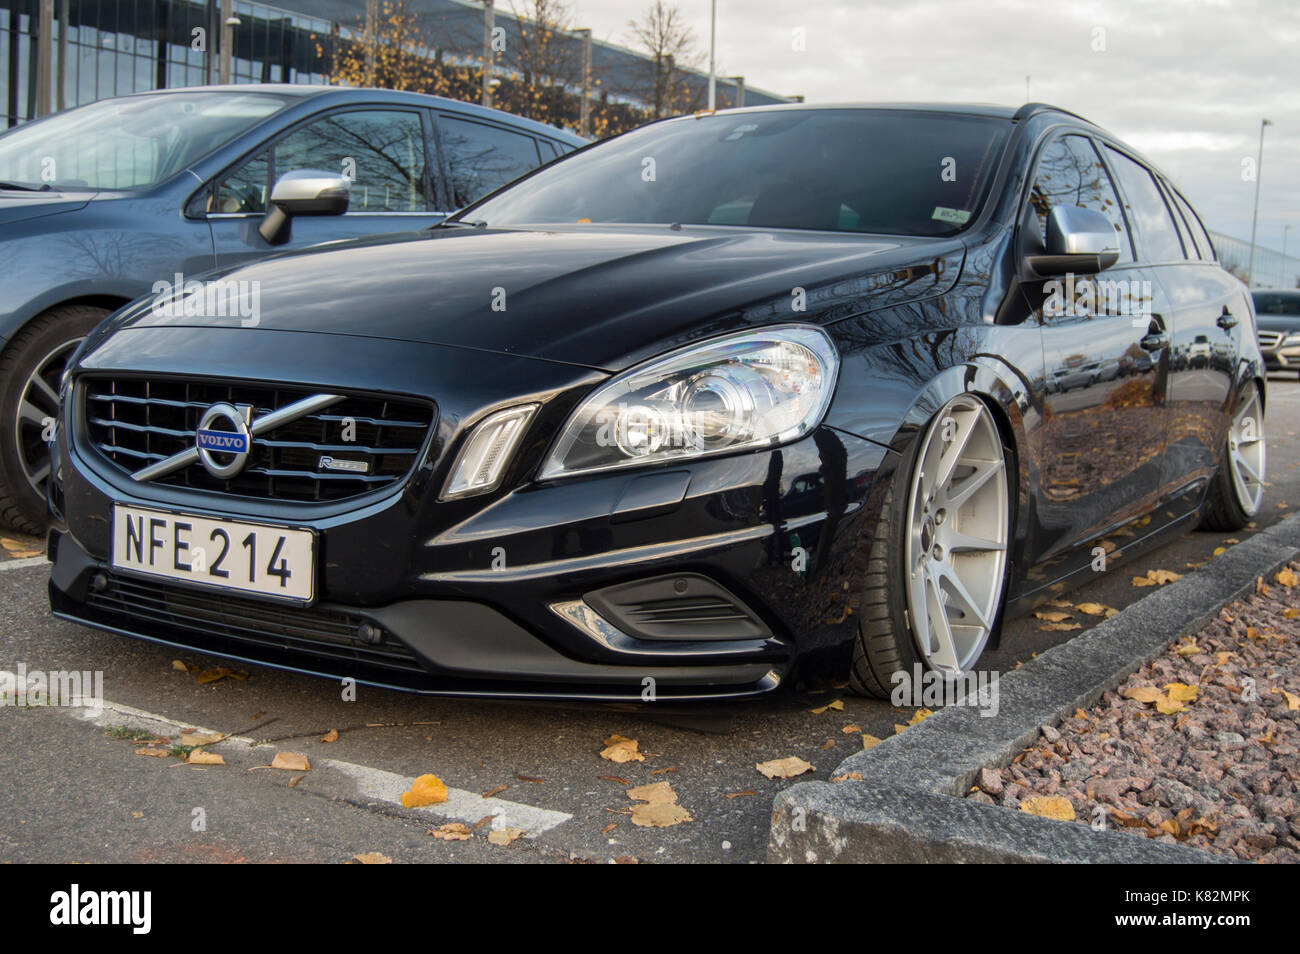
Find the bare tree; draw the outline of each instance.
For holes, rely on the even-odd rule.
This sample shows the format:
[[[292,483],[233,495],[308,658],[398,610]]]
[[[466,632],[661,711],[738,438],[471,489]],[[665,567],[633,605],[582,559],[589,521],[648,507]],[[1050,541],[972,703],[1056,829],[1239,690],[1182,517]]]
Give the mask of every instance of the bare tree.
[[[662,0],[655,0],[640,20],[632,20],[627,23],[635,42],[649,57],[642,99],[648,104],[651,118],[655,119],[690,109],[691,94],[684,69],[698,65],[702,57],[697,47],[695,34],[686,24],[679,8]]]
[[[568,90],[581,85],[581,48],[571,37],[571,10],[566,0],[524,0],[517,8],[515,0],[510,0],[510,9],[518,24],[518,35],[508,42],[502,59],[505,69],[519,78],[517,90],[504,83],[500,92],[504,100],[498,107],[541,121],[554,121]]]

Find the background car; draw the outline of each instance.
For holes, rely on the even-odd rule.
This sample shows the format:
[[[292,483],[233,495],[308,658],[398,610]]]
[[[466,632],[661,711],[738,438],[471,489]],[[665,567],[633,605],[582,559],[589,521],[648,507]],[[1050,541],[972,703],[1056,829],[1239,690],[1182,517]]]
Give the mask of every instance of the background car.
[[[1221,267],[1196,215],[1169,181],[1126,144],[1077,116],[1039,104],[1018,108],[934,106],[755,108],[663,121],[592,146],[521,179],[421,236],[373,238],[272,258],[221,276],[262,285],[262,320],[253,328],[228,318],[159,316],[147,301],[121,311],[84,343],[68,378],[54,459],[51,606],[60,617],[196,651],[427,692],[659,701],[758,695],[819,670],[881,697],[922,668],[954,681],[971,677],[1003,621],[1196,525],[1238,530],[1259,511],[1264,490],[1264,376],[1247,288]],[[1190,371],[1173,367],[1171,349],[1205,343],[1227,357]],[[1054,305],[1062,286],[1091,290],[1102,276],[1115,293]],[[1105,371],[1138,350],[1152,357],[1123,377]]]
[[[1300,373],[1300,290],[1275,290],[1257,290],[1252,292],[1257,319],[1259,342],[1268,370],[1272,372],[1293,371]]]
[[[473,105],[425,95],[378,90],[279,84],[184,88],[104,100],[18,127],[0,137],[0,257],[11,280],[0,285],[0,516],[0,522],[34,534],[44,529],[49,440],[56,412],[59,380],[70,353],[91,328],[118,306],[150,292],[154,285],[289,249],[366,234],[424,228],[520,175],[586,142],[552,127]],[[264,228],[277,204],[270,202],[277,181],[297,170],[316,170],[348,180],[350,200],[312,209],[283,193],[279,209],[300,219]]]

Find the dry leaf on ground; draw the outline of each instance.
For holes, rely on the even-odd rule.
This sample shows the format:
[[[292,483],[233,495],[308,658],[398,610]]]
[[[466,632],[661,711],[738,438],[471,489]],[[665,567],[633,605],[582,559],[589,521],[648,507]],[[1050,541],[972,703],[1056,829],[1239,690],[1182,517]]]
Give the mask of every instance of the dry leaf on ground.
[[[603,741],[606,748],[599,753],[601,758],[616,763],[639,762],[645,760],[645,756],[638,751],[638,740],[629,739],[620,735],[611,735]]]
[[[490,832],[488,836],[488,841],[493,844],[501,846],[508,845],[525,834],[525,830],[513,827],[504,827],[499,829],[495,829]]]
[[[220,754],[208,752],[197,748],[191,751],[186,760],[186,764],[213,765],[226,765],[224,759]]]
[[[472,831],[463,823],[455,822],[441,825],[437,828],[428,830],[427,834],[445,841],[460,841],[472,839]]]
[[[278,752],[269,767],[276,769],[280,769],[292,771],[310,771],[310,765],[306,757],[298,753]]]
[[[415,779],[410,790],[402,794],[401,800],[404,807],[412,808],[441,803],[447,801],[448,797],[447,787],[437,776],[430,774],[423,774]]]
[[[640,827],[669,827],[694,820],[683,807],[674,802],[659,802],[655,803],[639,803],[633,806],[631,816],[633,824]]]
[[[339,733],[337,729],[330,729],[325,735],[321,737],[320,741],[323,743],[332,743],[338,740],[339,736]]]
[[[378,852],[366,852],[368,853],[358,854],[353,856],[353,860],[361,864],[392,864],[392,859]]]
[[[798,757],[792,756],[782,759],[773,760],[756,764],[757,770],[769,779],[787,779],[814,770],[814,766]]]
[[[1071,821],[1075,819],[1075,811],[1069,800],[1059,796],[1036,796],[1023,801],[1018,805],[1021,811],[1038,816],[1056,820]]]
[[[821,714],[830,711],[843,711],[844,705],[842,700],[837,699],[825,705],[811,710],[812,714]]]

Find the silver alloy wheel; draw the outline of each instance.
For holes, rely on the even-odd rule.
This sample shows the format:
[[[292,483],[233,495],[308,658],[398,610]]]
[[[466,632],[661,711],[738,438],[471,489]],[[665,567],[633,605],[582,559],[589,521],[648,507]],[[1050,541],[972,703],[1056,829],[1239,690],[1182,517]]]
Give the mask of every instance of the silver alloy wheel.
[[[952,676],[967,672],[980,656],[990,636],[1002,591],[1009,531],[1008,485],[1003,447],[992,415],[979,398],[964,394],[948,402],[930,424],[914,466],[908,503],[909,526],[906,547],[909,617],[917,649],[930,668]]]
[[[1266,448],[1258,389],[1252,386],[1249,397],[1242,405],[1234,416],[1228,436],[1228,452],[1234,490],[1240,507],[1247,516],[1253,516],[1259,511],[1264,485]]]
[[[58,345],[41,359],[25,383],[14,424],[15,444],[25,478],[33,490],[43,497],[50,470],[49,446],[46,440],[48,423],[57,418],[59,409],[58,387],[65,365],[81,339],[75,338]]]

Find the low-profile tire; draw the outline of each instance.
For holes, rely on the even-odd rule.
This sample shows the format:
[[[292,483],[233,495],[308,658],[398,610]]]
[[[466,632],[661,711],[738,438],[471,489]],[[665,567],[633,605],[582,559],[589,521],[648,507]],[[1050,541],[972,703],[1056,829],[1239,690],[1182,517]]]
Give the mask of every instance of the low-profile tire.
[[[49,522],[44,489],[48,476],[49,455],[47,441],[49,420],[58,416],[57,394],[63,369],[81,339],[110,312],[102,308],[78,305],[55,308],[35,318],[18,332],[0,355],[0,427],[5,438],[0,441],[0,523],[13,530],[40,536]]]
[[[1258,513],[1261,505],[1265,478],[1266,444],[1263,426],[1263,408],[1258,384],[1251,382],[1246,389],[1233,416],[1217,470],[1208,490],[1202,523],[1204,529],[1216,531],[1234,531],[1244,528]]]
[[[1005,585],[1011,512],[1008,455],[991,410],[975,395],[963,394],[946,403],[917,437],[892,476],[869,546],[870,550],[849,681],[851,689],[860,694],[889,699],[897,684],[895,672],[906,672],[910,679],[916,665],[955,680],[973,669],[995,628]]]

